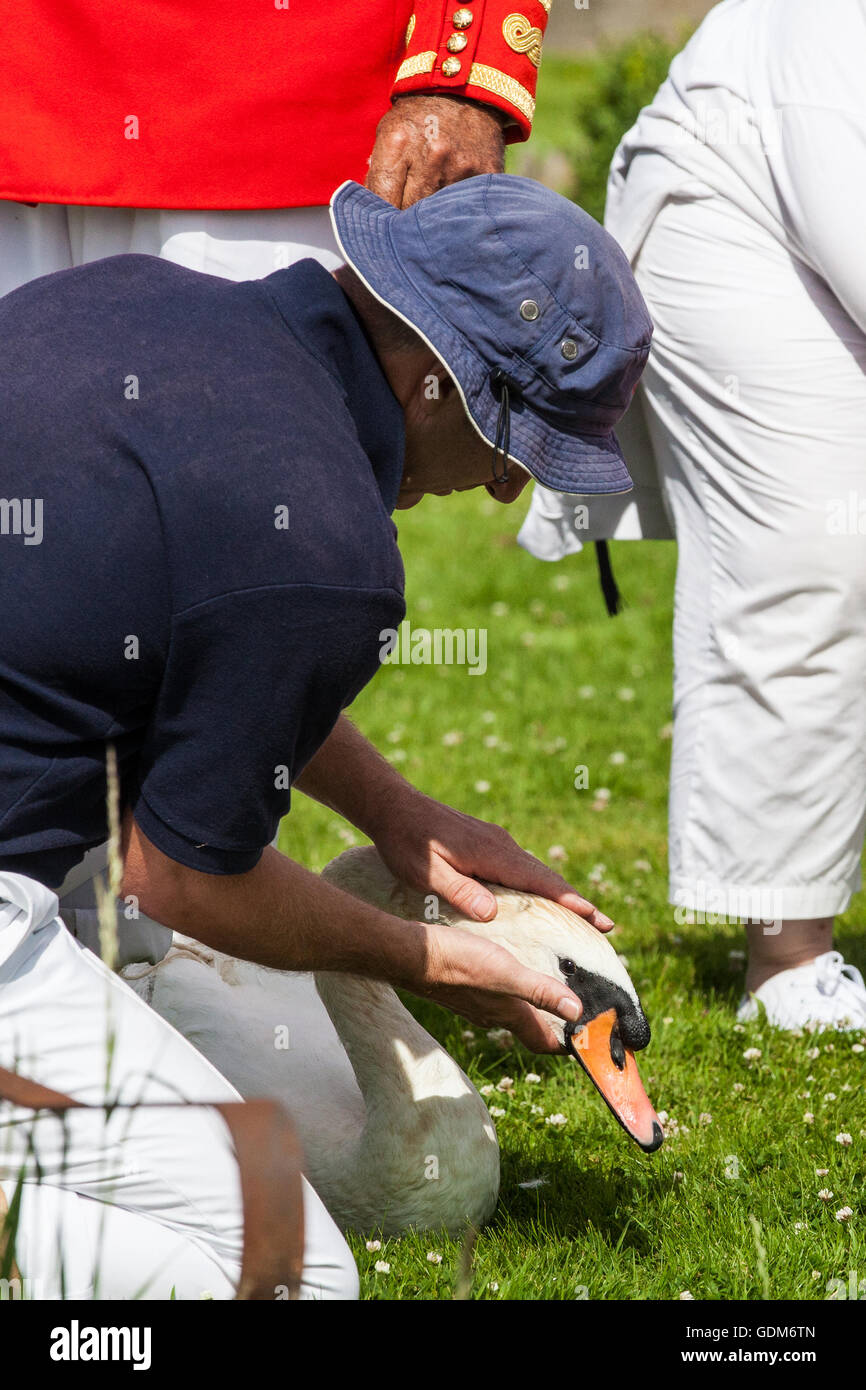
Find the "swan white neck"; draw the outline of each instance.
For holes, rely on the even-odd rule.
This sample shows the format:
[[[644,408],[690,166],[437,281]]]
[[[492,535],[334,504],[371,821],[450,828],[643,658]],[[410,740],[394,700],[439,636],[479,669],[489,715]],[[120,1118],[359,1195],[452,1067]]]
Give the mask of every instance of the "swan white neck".
[[[386,1231],[441,1226],[444,1210],[455,1214],[449,1222],[458,1230],[466,1220],[477,1225],[492,1212],[498,1188],[498,1150],[494,1130],[483,1100],[454,1060],[407,1011],[389,986],[370,980],[328,972],[315,975],[317,990],[345,1049],[364,1100],[365,1116],[350,1159],[345,1154],[339,1168],[349,1177],[341,1195],[345,1210],[352,1211],[361,1230],[380,1224]]]

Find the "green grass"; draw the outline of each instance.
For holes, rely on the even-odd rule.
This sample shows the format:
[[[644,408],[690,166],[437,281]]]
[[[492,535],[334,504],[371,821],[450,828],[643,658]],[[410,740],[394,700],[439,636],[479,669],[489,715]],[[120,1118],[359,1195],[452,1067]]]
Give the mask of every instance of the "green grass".
[[[488,671],[481,677],[455,667],[384,667],[350,711],[358,724],[416,786],[448,803],[502,824],[543,860],[554,845],[566,850],[562,870],[618,921],[613,945],[625,956],[653,1028],[653,1041],[638,1061],[651,1098],[682,1127],[654,1156],[643,1155],[617,1126],[579,1069],[565,1058],[536,1058],[517,1045],[504,1051],[477,1028],[472,1044],[461,1038],[465,1023],[431,1004],[411,1007],[480,1086],[514,1077],[514,1095],[488,1098],[507,1112],[497,1123],[502,1159],[502,1189],[497,1215],[478,1236],[468,1294],[477,1299],[675,1299],[686,1289],[697,1299],[826,1299],[830,1278],[865,1277],[863,1054],[852,1053],[853,1036],[794,1038],[754,1024],[736,1032],[734,1014],[743,970],[728,954],[744,945],[739,927],[678,926],[666,894],[666,816],[671,678],[669,637],[675,552],[667,542],[614,545],[615,569],[629,607],[614,621],[604,611],[591,550],[555,566],[538,563],[515,545],[524,503],[504,509],[480,495],[428,500],[399,519],[410,619],[415,626],[488,628]],[[368,1299],[453,1298],[460,1268],[461,1243],[427,1233],[383,1241],[381,1251],[367,1252],[364,1237],[351,1237]],[[298,795],[282,830],[284,850],[317,870],[354,838],[338,817]],[[850,960],[865,965],[859,897],[841,925],[837,940]],[[589,790],[575,791],[573,769],[580,763],[589,769]],[[600,786],[611,790],[606,810],[591,809]],[[545,1115],[566,1114],[562,1130],[546,1125]],[[855,1211],[846,1225],[833,1214],[844,1205]],[[546,1185],[523,1190],[518,1183],[541,1177]],[[742,1054],[754,1046],[763,1055],[750,1064]],[[834,1140],[844,1130],[854,1137],[849,1148]],[[826,1205],[816,1194],[824,1187],[835,1194]],[[427,1262],[428,1250],[442,1254],[440,1266]],[[390,1274],[374,1272],[380,1260],[390,1262]],[[767,1257],[759,1256],[754,1219]]]

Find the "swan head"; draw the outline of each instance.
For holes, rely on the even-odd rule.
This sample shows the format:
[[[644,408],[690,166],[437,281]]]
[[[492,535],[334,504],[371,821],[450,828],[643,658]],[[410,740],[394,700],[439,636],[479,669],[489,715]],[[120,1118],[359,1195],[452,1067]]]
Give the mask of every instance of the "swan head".
[[[563,980],[582,1002],[583,1014],[575,1024],[551,1015],[545,1015],[565,1051],[582,1067],[620,1124],[642,1149],[653,1153],[663,1142],[663,1129],[641,1081],[634,1055],[650,1042],[650,1027],[627,970],[606,937],[575,913],[544,898],[487,883],[497,900],[497,916],[490,922],[478,923],[447,909],[439,919],[484,936],[511,951],[525,966]]]
[[[582,1067],[622,1127],[646,1153],[656,1151],[663,1142],[663,1129],[640,1079],[634,1054],[649,1045],[650,1027],[625,966],[605,936],[572,911],[542,897],[490,883],[485,884],[497,899],[497,914],[493,921],[478,923],[446,905],[439,911],[439,922],[483,936],[510,951],[528,968],[562,979],[582,1001],[583,1012],[576,1024],[545,1014],[564,1051]],[[327,866],[324,874],[336,885],[403,918],[422,918],[425,914],[425,897],[397,882],[372,848],[350,850]]]

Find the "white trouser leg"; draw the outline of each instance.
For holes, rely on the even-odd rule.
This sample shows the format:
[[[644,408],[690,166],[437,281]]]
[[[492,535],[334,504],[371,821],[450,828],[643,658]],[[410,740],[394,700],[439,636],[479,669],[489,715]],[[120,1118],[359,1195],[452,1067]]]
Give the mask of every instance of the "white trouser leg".
[[[77,207],[43,204],[33,208],[0,200],[0,295],[37,277],[112,255],[131,253],[155,255],[195,270],[235,280],[261,278],[309,256],[331,270],[342,264],[326,207],[213,211]]]
[[[152,1102],[144,1108],[68,1112],[63,1118],[0,1104],[0,1175],[8,1199],[17,1180],[77,1194],[90,1204],[86,1207],[45,1195],[47,1214],[40,1216],[40,1195],[28,1190],[22,1235],[25,1250],[46,1251],[52,1212],[86,1225],[90,1234],[81,1251],[93,1246],[97,1208],[107,1203],[137,1218],[143,1258],[120,1259],[130,1223],[113,1218],[104,1226],[119,1257],[109,1259],[109,1279],[99,1285],[103,1297],[132,1297],[153,1274],[160,1276],[149,1297],[166,1297],[172,1285],[194,1290],[203,1271],[211,1275],[205,1289],[227,1298],[239,1275],[243,1231],[239,1178],[231,1140],[222,1118],[214,1110],[169,1108],[158,1103],[182,1100],[216,1103],[240,1098],[211,1064],[88,951],[82,949],[50,910],[21,937],[21,914],[8,901],[0,909],[0,1064],[91,1105],[103,1105],[107,1096],[122,1103]],[[306,1235],[302,1297],[356,1297],[358,1280],[349,1248],[315,1193],[305,1184]],[[22,1275],[56,1284],[58,1269],[50,1264],[44,1269],[22,1269]],[[72,1272],[79,1284],[96,1277],[83,1254]],[[165,1255],[173,1250],[171,1267],[161,1270]],[[4,948],[4,940],[15,942],[10,955]]]
[[[859,886],[866,794],[866,522],[838,525],[839,510],[852,495],[866,503],[866,341],[821,280],[795,262],[780,243],[715,194],[695,201],[669,201],[657,216],[637,260],[636,275],[655,322],[654,344],[644,383],[646,413],[679,548],[674,637],[675,719],[670,810],[671,897],[685,906],[735,916],[811,919],[842,912]]]

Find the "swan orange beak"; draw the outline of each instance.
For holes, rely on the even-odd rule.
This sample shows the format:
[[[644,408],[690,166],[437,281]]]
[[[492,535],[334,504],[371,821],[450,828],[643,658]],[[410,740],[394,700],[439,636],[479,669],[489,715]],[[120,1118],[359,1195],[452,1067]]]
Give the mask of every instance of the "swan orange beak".
[[[624,1046],[620,1037],[616,1011],[612,1008],[574,1029],[568,1041],[572,1053],[587,1073],[611,1111],[629,1135],[647,1152],[653,1152],[661,1146],[664,1137],[661,1125],[640,1079],[633,1052]]]

